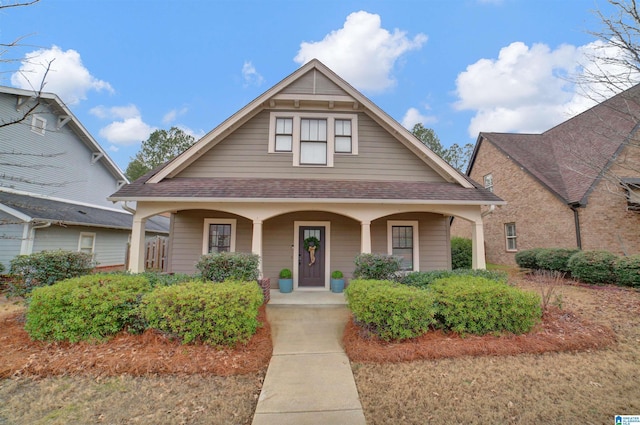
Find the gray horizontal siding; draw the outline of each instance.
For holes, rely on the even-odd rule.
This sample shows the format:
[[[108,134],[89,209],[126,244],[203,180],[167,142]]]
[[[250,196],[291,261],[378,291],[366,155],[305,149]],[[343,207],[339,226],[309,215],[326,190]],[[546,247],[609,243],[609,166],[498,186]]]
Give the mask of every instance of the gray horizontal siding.
[[[315,70],[311,70],[283,89],[280,93],[289,94],[306,94],[329,95],[347,95],[347,93],[321,73]]]
[[[16,256],[20,254],[20,251],[22,242],[24,225],[18,223],[14,217],[3,212],[0,212],[0,263],[5,266],[5,272],[9,272],[10,261]]]
[[[358,155],[344,154],[334,154],[334,167],[294,167],[292,153],[268,153],[269,111],[264,111],[245,124],[180,173],[178,177],[243,177],[288,178],[344,179],[440,182],[444,180],[422,161],[364,113],[358,114],[359,150]]]

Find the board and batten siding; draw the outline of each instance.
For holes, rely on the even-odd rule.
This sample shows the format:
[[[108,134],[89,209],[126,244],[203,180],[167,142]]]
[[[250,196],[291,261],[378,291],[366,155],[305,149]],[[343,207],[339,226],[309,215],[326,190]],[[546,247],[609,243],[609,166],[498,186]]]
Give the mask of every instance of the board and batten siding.
[[[348,96],[348,94],[328,78],[321,73],[314,69],[303,75],[283,89],[281,93],[286,94],[301,94],[308,95],[312,94],[319,95],[337,95]]]
[[[293,166],[293,153],[268,153],[269,119],[269,111],[263,111],[235,131],[190,165],[176,177],[226,177],[299,178],[362,180],[418,181],[441,182],[445,180],[374,121],[364,113],[358,113],[358,154],[334,154],[334,167],[314,166]]]
[[[49,107],[44,102],[35,110],[34,114],[47,120],[44,136],[31,130],[32,117],[28,117],[25,121],[0,128],[0,152],[16,152],[16,155],[6,155],[4,159],[11,165],[3,165],[3,173],[12,177],[11,184],[13,189],[113,208],[113,204],[105,199],[117,190],[117,179],[103,164],[101,159],[92,163],[92,151],[71,129],[68,123],[57,130],[58,116],[52,113]],[[0,93],[0,115],[6,123],[20,116],[16,108],[16,97],[8,94]],[[29,108],[30,102],[21,108]]]
[[[35,237],[33,245],[33,252],[57,250],[78,251],[79,238],[81,233],[90,233],[95,234],[94,258],[98,266],[106,266],[123,265],[125,262],[125,256],[130,232],[126,230],[109,229],[78,226],[70,226],[64,227],[53,225],[52,226],[35,230]]]
[[[5,266],[5,273],[9,271],[10,261],[16,256],[20,254],[21,246],[23,240],[24,224],[17,223],[18,220],[13,216],[0,211],[0,220],[3,224],[0,224],[0,262]]]
[[[404,221],[402,220],[418,221],[420,271],[441,270],[451,269],[450,236],[448,218],[441,215],[428,213],[411,213],[388,216],[371,222],[371,230],[372,252],[380,254],[388,254],[387,247],[387,221],[392,220]]]

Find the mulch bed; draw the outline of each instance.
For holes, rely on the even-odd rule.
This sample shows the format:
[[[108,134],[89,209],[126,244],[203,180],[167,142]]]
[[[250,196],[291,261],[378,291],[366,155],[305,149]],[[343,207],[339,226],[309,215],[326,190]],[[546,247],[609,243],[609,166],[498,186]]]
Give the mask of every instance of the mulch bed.
[[[177,375],[190,374],[225,376],[253,373],[262,370],[268,366],[272,352],[271,330],[266,318],[266,310],[264,306],[260,310],[259,319],[262,325],[247,344],[240,344],[233,348],[218,348],[202,344],[184,345],[156,331],[147,331],[141,335],[133,335],[123,332],[107,342],[99,344],[92,344],[84,342],[73,344],[63,342],[49,343],[32,341],[24,330],[23,313],[0,318],[0,378],[15,376],[37,376],[42,377],[62,375],[119,376]]]
[[[542,322],[533,332],[523,335],[510,335],[495,336],[491,335],[462,337],[456,334],[432,331],[420,337],[400,342],[384,342],[357,325],[351,319],[347,324],[343,337],[343,343],[346,352],[351,361],[360,362],[392,363],[419,360],[450,358],[466,356],[502,356],[524,354],[539,354],[548,352],[577,351],[604,348],[616,342],[615,334],[611,329],[585,321],[568,311],[551,308],[545,314]]]

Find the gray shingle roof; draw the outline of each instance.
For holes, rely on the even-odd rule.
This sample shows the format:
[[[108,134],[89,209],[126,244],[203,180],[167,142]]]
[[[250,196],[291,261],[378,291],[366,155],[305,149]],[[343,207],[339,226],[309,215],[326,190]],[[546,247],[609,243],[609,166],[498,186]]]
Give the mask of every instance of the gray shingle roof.
[[[133,216],[125,211],[121,212],[56,200],[0,191],[0,203],[37,220],[49,221],[57,223],[130,230],[132,226]],[[146,231],[168,233],[169,227],[168,217],[156,216],[147,220]]]

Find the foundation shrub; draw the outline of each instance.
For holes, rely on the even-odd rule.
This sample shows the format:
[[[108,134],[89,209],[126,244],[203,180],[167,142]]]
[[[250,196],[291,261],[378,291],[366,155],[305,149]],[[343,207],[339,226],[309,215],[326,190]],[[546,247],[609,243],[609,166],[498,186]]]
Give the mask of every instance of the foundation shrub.
[[[401,267],[402,258],[393,256],[381,254],[359,254],[355,260],[355,268],[353,276],[357,279],[376,280],[395,280]]]
[[[353,313],[355,321],[385,341],[402,340],[419,336],[427,332],[429,328],[434,322],[434,302],[430,293],[419,289],[398,284],[390,281],[368,280],[352,280],[345,291],[348,304]]]
[[[532,249],[524,250],[520,251],[515,254],[515,260],[517,265],[521,268],[534,270],[539,269],[536,258],[538,253],[545,248],[534,248]]]
[[[143,294],[151,290],[148,280],[141,276],[131,275],[95,274],[65,280],[50,286],[37,288],[32,291],[26,314],[25,329],[33,340],[78,342],[79,341],[101,341],[123,330],[137,320],[137,306]]]
[[[640,288],[640,254],[625,257],[621,257],[616,260],[614,264],[614,268],[617,282],[620,285]]]
[[[160,330],[178,338],[184,343],[199,342],[215,345],[231,346],[248,341],[255,333],[258,327],[258,310],[264,301],[262,291],[255,281],[226,281],[216,285],[209,282],[193,281],[176,285],[159,288],[143,297],[141,305],[141,312],[149,327]]]
[[[227,280],[248,281],[257,281],[259,274],[259,256],[255,254],[231,252],[222,252],[203,255],[195,266],[200,272],[204,281],[222,282]]]
[[[60,250],[53,251],[43,251],[28,255],[21,255],[14,258],[10,263],[10,269],[11,281],[8,286],[10,296],[27,296],[34,288],[51,285],[62,280],[89,274],[96,265],[91,254]]]
[[[545,249],[540,249],[535,256],[535,261],[538,269],[561,272],[562,273],[566,273],[570,272],[568,265],[568,261],[570,257],[580,251],[577,249],[551,248],[547,248]]]
[[[460,276],[481,277],[498,282],[507,283],[508,279],[508,275],[506,272],[497,270],[486,270],[458,269],[453,270],[441,270],[422,272],[416,272],[408,273],[399,280],[403,284],[420,288],[426,288],[435,281],[439,279]]]
[[[538,294],[523,291],[518,288],[484,278],[465,276],[459,276],[437,280],[429,287],[435,299],[436,319],[440,328],[462,334],[472,334],[481,335],[493,333],[510,332],[516,334],[528,333],[542,319],[541,300]]]
[[[616,279],[614,268],[614,263],[618,258],[615,254],[605,251],[580,251],[571,256],[568,262],[568,267],[573,277],[586,283],[595,284],[601,284],[614,283]]]
[[[452,269],[470,269],[472,266],[472,243],[471,239],[464,238],[460,237],[453,237],[451,240],[451,253]]]

